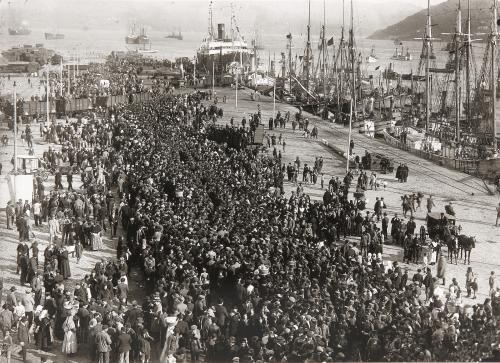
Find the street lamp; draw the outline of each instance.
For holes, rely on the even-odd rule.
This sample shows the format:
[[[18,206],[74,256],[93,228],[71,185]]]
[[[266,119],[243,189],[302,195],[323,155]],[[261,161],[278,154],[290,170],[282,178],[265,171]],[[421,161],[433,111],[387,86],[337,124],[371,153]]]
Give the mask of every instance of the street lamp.
[[[16,82],[14,82],[13,85],[13,106],[14,106],[13,111],[13,115],[14,141],[14,174],[17,174],[17,101],[16,86]]]

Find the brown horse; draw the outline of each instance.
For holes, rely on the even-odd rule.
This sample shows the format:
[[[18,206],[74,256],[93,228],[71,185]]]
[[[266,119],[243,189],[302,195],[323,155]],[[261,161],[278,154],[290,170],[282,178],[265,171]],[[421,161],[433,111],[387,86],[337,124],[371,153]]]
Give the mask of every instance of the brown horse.
[[[450,234],[445,240],[447,245],[448,253],[448,258],[452,264],[453,262],[453,257],[455,257],[455,264],[459,263],[458,262],[459,246],[458,238],[452,237]]]
[[[464,252],[464,263],[465,265],[468,261],[468,264],[470,264],[470,257],[471,251],[474,247],[475,249],[476,240],[475,236],[458,235],[458,244],[460,252],[460,258],[462,258],[462,252]]]

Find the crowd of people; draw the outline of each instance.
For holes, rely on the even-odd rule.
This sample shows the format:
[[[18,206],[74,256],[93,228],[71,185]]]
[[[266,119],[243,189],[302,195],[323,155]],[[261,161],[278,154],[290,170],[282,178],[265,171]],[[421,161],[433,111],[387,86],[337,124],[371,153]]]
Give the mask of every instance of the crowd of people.
[[[284,194],[285,173],[294,182],[298,178],[277,155],[269,155],[262,147],[247,148],[251,131],[244,127],[217,128],[199,93],[179,95],[157,95],[151,103],[123,105],[71,125],[55,126],[51,133],[65,148],[60,152],[48,151],[43,159],[60,173],[66,161],[71,165],[70,173],[82,173],[83,189],[63,191],[56,181],[57,190],[45,195],[42,181],[36,181],[37,200],[14,206],[14,220],[24,220],[29,232],[20,233],[19,258],[21,285],[31,285],[24,293],[9,292],[0,313],[4,342],[9,340],[8,331],[15,326],[24,352],[29,343],[22,333],[33,337],[37,348],[51,351],[54,339],[63,340],[62,353],[74,355],[82,344],[88,345],[87,353],[94,362],[162,361],[255,362],[280,362],[452,360],[464,361],[485,359],[499,353],[497,320],[500,313],[500,295],[495,287],[484,303],[468,306],[461,303],[461,290],[456,280],[443,288],[430,268],[409,277],[408,270],[383,258],[383,246],[390,240],[383,199],[377,201],[373,213],[348,198],[353,176],[350,172],[344,178],[334,177],[328,182],[322,202],[312,201],[299,182],[290,197]],[[116,236],[116,260],[99,260],[88,274],[73,290],[64,284],[71,273],[67,261],[72,250],[80,259],[86,249],[102,248],[102,241],[94,241],[94,233],[103,234],[110,228],[110,237]],[[39,214],[38,222],[49,224],[50,244],[43,252],[44,262],[38,265],[36,243],[29,247],[32,214]],[[131,269],[141,270],[144,276],[144,302],[129,301],[129,279]],[[304,168],[303,183],[321,172],[323,162],[318,158],[312,167]],[[367,181],[359,177],[358,187]]]

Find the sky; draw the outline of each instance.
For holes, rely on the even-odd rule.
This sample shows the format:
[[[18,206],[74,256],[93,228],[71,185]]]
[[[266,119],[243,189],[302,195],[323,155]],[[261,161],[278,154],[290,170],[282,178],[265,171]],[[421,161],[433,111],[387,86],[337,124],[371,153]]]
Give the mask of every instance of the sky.
[[[85,24],[94,27],[127,29],[134,21],[156,30],[167,31],[179,30],[186,31],[205,31],[208,27],[208,14],[209,0],[0,0],[0,19],[4,24],[21,19],[29,23],[31,27],[45,28],[49,24],[53,27],[63,28],[80,27]],[[257,28],[263,32],[296,32],[304,29],[307,21],[308,0],[213,0],[214,23],[222,22],[229,23],[231,18],[231,2],[239,28],[250,32]],[[426,7],[428,0],[354,0],[354,24],[364,33],[370,33],[378,29],[392,24]],[[342,22],[342,0],[311,0],[311,25],[318,28],[323,20],[323,6],[325,6],[327,26],[336,27]],[[350,2],[345,0],[347,17]],[[431,0],[431,4],[437,4],[443,0]]]

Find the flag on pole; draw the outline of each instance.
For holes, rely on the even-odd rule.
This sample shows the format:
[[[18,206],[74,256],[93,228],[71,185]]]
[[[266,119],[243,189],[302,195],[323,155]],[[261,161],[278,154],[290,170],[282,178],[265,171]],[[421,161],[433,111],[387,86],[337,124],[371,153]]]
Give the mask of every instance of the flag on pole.
[[[329,39],[327,43],[327,46],[330,46],[334,44],[334,38],[333,37]]]

